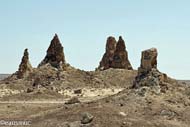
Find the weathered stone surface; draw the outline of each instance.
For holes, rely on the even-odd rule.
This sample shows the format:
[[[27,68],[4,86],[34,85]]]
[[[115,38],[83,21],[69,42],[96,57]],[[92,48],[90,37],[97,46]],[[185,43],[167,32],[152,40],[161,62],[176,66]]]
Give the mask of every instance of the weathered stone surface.
[[[158,57],[157,49],[156,48],[152,48],[147,50],[146,50],[142,52],[141,60],[141,64],[140,69],[142,69],[144,71],[149,71],[153,68],[157,69],[157,55]]]
[[[47,53],[44,59],[39,65],[39,67],[48,63],[52,65],[51,66],[55,67],[56,68],[62,68],[64,66],[65,62],[65,58],[63,50],[63,47],[59,39],[57,34],[55,34],[54,38],[53,38],[49,47],[47,51]]]
[[[176,113],[170,110],[162,110],[160,113],[160,115],[166,118],[171,119],[177,115]]]
[[[16,74],[17,75],[17,79],[18,77],[19,79],[24,77],[25,76],[29,73],[33,71],[31,70],[33,70],[31,65],[29,61],[29,56],[28,49],[25,49],[24,52],[24,56],[23,54],[22,60],[19,66],[19,68]]]
[[[100,70],[105,70],[111,68],[116,68],[132,70],[132,67],[128,59],[128,51],[127,53],[125,43],[124,41],[120,35],[119,40],[117,43],[114,37],[108,37],[106,45],[106,52],[103,57],[98,68]]]
[[[82,114],[81,124],[82,122],[82,124],[86,124],[91,123],[94,117],[94,116],[87,112],[86,112]]]
[[[111,66],[113,68],[118,68],[131,70],[133,69],[129,61],[128,56],[128,51],[127,53],[125,43],[121,36],[120,35],[119,39],[118,43],[117,43],[115,52],[114,53],[113,60]]]
[[[167,75],[160,72],[159,71],[157,68],[157,59],[158,53],[156,48],[153,48],[146,50],[142,52],[141,65],[138,69],[138,74],[134,82],[134,86],[135,88],[147,86],[145,87],[151,87],[157,89],[156,91],[164,91],[164,89],[167,89]]]
[[[116,48],[116,41],[114,37],[111,36],[107,38],[106,49],[106,50],[105,54],[104,54],[99,66],[98,69],[103,70],[109,69],[113,60],[114,53]]]

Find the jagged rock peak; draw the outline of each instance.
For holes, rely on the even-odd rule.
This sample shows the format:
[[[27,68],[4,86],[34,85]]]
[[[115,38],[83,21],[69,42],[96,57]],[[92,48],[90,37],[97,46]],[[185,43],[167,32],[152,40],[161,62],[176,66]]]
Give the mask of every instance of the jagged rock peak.
[[[118,42],[116,46],[116,52],[125,51],[126,51],[125,41],[123,40],[122,36],[119,36],[119,38]]]
[[[47,53],[44,59],[39,65],[38,67],[39,67],[48,63],[52,66],[56,68],[62,68],[64,66],[65,62],[65,58],[63,50],[64,50],[62,45],[57,34],[55,34],[55,35],[51,41],[50,45],[47,51]]]
[[[133,70],[133,69],[130,62],[128,58],[128,53],[126,49],[125,42],[122,38],[121,36],[120,36],[116,46],[116,49],[114,53],[113,60],[111,66],[112,68],[116,68],[123,69]]]
[[[116,43],[117,43],[115,38],[111,36],[110,35],[107,39],[106,46],[106,51],[103,56],[102,61],[101,59],[100,64],[98,68],[100,70],[105,70],[110,68],[111,66],[111,64],[113,60],[114,53],[116,49]]]
[[[19,66],[19,68],[17,72],[17,78],[20,78],[18,79],[25,77],[30,71],[31,73],[33,69],[29,61],[29,56],[28,49],[25,49],[24,52],[24,56],[23,54],[22,60]]]

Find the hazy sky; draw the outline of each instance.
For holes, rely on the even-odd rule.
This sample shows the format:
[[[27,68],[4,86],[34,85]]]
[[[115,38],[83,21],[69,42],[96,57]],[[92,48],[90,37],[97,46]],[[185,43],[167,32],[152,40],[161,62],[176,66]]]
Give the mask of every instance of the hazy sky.
[[[51,40],[55,33],[57,33],[63,45],[67,62],[75,67],[86,70],[94,70],[98,65],[105,51],[105,44],[108,36],[114,36],[118,39],[120,35],[124,38],[129,55],[129,59],[136,70],[140,64],[141,51],[155,46],[159,50],[158,62],[158,66],[161,71],[166,73],[172,77],[180,79],[190,79],[190,6],[190,0],[0,0],[0,6],[0,73],[12,73],[16,71],[20,62],[25,48],[29,49],[31,63],[35,67],[39,64],[44,57]]]

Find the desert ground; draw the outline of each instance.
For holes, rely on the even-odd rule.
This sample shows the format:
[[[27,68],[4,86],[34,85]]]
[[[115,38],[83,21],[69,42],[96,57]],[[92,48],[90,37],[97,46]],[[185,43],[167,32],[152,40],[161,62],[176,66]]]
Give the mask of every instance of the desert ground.
[[[109,69],[105,71],[93,72],[87,73],[86,77],[79,73],[77,76],[72,74],[73,77],[68,78],[68,81],[63,81],[64,89],[63,91],[56,90],[52,90],[52,88],[42,89],[43,88],[36,89],[32,92],[27,92],[27,87],[25,88],[26,92],[17,87],[21,81],[12,81],[15,83],[5,81],[1,81],[1,94],[6,91],[0,98],[1,105],[0,118],[3,120],[27,120],[31,121],[31,127],[78,127],[82,126],[97,127],[163,127],[189,127],[190,123],[189,119],[190,115],[190,81],[175,81],[169,90],[165,93],[160,93],[156,94],[149,89],[144,90],[142,89],[132,89],[131,86],[136,74],[136,71],[132,71],[116,69]],[[87,124],[81,124],[82,115],[89,112],[93,117],[92,122]],[[91,75],[93,87],[90,87],[86,79],[86,85],[80,85],[82,77],[85,79],[90,75]],[[107,78],[112,76],[118,74],[115,78]],[[76,86],[71,84],[74,79]],[[65,86],[65,82],[68,83],[69,88]],[[119,77],[125,74],[125,78],[121,78]],[[98,81],[101,79],[105,79],[107,81]],[[2,82],[8,83],[6,85],[2,85]],[[97,87],[97,81],[99,82]]]
[[[19,127],[25,126],[38,127],[190,127],[190,80],[177,80],[162,72],[161,73],[157,67],[157,57],[158,53],[156,48],[152,48],[141,52],[142,54],[141,63],[138,69],[133,68],[128,58],[124,40],[120,36],[117,43],[114,37],[108,37],[106,47],[106,51],[102,58],[98,67],[93,71],[86,71],[73,67],[65,61],[63,50],[62,46],[57,35],[55,35],[51,42],[50,46],[47,51],[47,54],[38,67],[32,67],[29,61],[29,56],[28,49],[23,50],[25,51],[17,72],[9,75],[1,75],[0,86],[0,127],[13,126],[17,125]]]

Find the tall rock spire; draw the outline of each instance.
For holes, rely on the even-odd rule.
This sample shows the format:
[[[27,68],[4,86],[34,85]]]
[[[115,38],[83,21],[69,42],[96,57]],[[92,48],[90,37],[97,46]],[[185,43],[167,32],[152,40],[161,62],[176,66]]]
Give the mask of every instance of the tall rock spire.
[[[144,87],[144,86],[153,88],[156,93],[164,92],[168,89],[168,85],[169,79],[166,74],[159,72],[159,70],[157,68],[157,59],[158,53],[156,48],[152,48],[147,50],[142,51],[141,62],[141,64],[139,68],[138,69],[138,74],[135,79],[133,86],[135,88]]]
[[[152,48],[144,51],[142,51],[141,61],[141,64],[139,69],[143,70],[143,72],[147,72],[152,70],[153,68],[156,69],[157,69],[157,59],[158,53],[156,48]]]
[[[111,67],[114,68],[126,69],[131,70],[133,69],[130,62],[128,58],[128,51],[127,53],[125,43],[124,41],[121,36],[120,36],[116,46],[116,50],[115,50],[113,58],[113,63],[112,61]]]
[[[116,48],[116,41],[114,37],[111,36],[107,38],[106,46],[106,50],[105,54],[104,54],[99,66],[98,69],[103,70],[110,68],[111,64],[113,60],[114,53]]]
[[[32,72],[32,67],[29,61],[29,56],[28,49],[25,49],[24,52],[24,56],[23,54],[22,60],[19,66],[19,68],[17,72],[17,78],[20,78],[18,79],[22,78],[30,72]]]
[[[63,50],[63,47],[59,39],[57,34],[56,33],[52,40],[50,45],[47,51],[47,53],[44,59],[39,65],[40,66],[44,65],[48,63],[52,66],[56,68],[58,68],[63,65],[65,64],[65,58]]]

